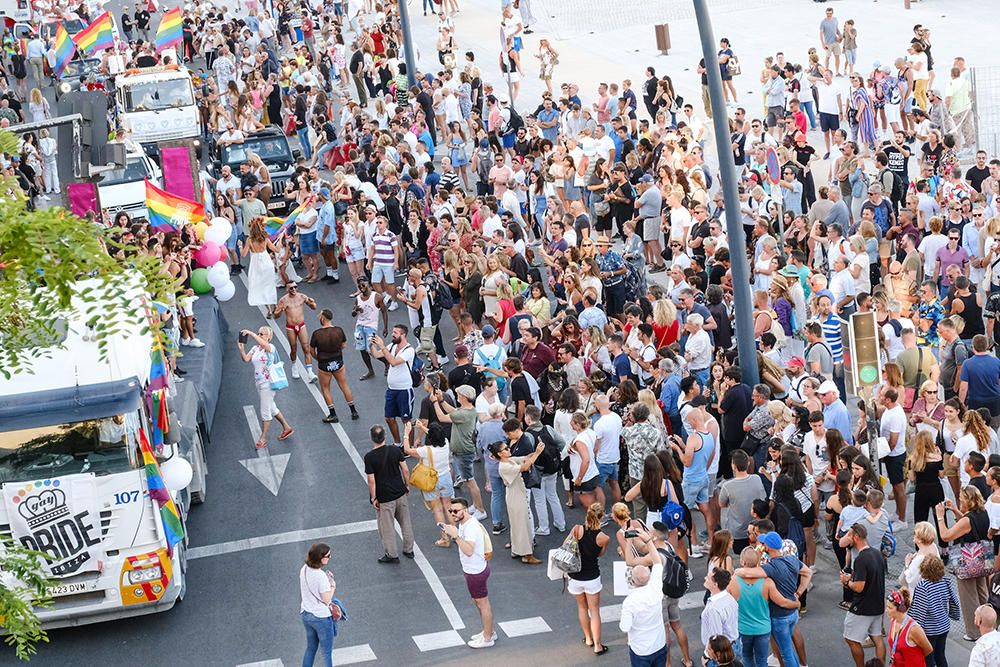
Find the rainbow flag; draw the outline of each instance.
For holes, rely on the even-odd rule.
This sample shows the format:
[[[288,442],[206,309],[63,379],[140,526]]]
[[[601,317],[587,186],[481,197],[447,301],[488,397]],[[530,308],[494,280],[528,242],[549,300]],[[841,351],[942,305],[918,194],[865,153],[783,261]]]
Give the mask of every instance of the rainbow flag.
[[[149,494],[158,504],[162,523],[167,542],[168,553],[172,554],[173,546],[184,539],[184,530],[177,509],[163,480],[160,469],[147,438],[144,429],[140,429],[140,444]]]
[[[278,217],[267,217],[264,221],[266,230],[271,240],[275,240],[281,233],[293,230],[295,221],[298,217],[313,200],[316,195],[312,195],[306,201],[291,212],[288,217],[283,219]]]
[[[165,353],[162,344],[157,336],[151,352],[151,361],[149,385],[150,389],[154,391],[160,390],[166,388],[168,384],[167,372],[165,360]]]
[[[68,64],[72,59],[76,51],[76,45],[69,36],[62,23],[59,23],[57,30],[55,44],[56,61],[55,66],[55,77],[58,79]]]
[[[111,16],[108,12],[104,12],[82,31],[72,37],[77,47],[89,56],[109,48],[114,48],[114,40]]]
[[[170,10],[163,15],[159,24],[155,38],[155,46],[158,53],[168,48],[176,47],[183,41],[181,11],[179,6]]]
[[[158,232],[169,233],[177,233],[186,224],[205,220],[205,210],[204,205],[169,193],[161,189],[147,179],[145,179],[146,193],[147,216],[154,230]]]

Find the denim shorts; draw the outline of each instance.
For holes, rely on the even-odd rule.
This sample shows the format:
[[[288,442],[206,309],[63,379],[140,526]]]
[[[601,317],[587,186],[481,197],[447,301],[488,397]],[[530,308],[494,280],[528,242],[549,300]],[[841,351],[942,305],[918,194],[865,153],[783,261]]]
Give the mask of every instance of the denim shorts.
[[[682,480],[682,488],[684,495],[684,502],[690,509],[695,509],[698,503],[706,503],[709,499],[709,479],[706,477],[698,481],[690,482],[686,479]]]
[[[598,473],[598,486],[612,480],[617,481],[618,477],[619,467],[619,463],[597,463]]]
[[[355,349],[358,351],[368,351],[372,338],[375,336],[376,332],[375,328],[360,325],[356,325],[354,334],[355,342]]]
[[[375,285],[383,282],[387,284],[394,284],[395,280],[395,275],[394,266],[376,263],[372,267],[371,285]]]
[[[444,475],[439,472],[437,479],[437,484],[434,490],[430,492],[423,492],[424,501],[431,502],[439,498],[452,498],[454,495],[454,482],[450,471]]]
[[[475,454],[452,454],[451,459],[456,472],[454,483],[456,487],[468,481],[474,479],[474,466]]]
[[[299,234],[300,250],[302,254],[319,254],[319,246],[315,232],[312,233],[303,233]]]

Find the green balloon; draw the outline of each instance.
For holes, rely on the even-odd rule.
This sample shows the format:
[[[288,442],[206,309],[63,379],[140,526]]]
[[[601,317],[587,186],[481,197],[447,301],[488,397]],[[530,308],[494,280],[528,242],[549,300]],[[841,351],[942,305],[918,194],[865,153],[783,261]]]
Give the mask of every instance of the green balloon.
[[[205,268],[198,268],[193,271],[191,275],[191,285],[196,294],[206,294],[212,292],[212,287],[209,282],[208,277],[208,270]]]

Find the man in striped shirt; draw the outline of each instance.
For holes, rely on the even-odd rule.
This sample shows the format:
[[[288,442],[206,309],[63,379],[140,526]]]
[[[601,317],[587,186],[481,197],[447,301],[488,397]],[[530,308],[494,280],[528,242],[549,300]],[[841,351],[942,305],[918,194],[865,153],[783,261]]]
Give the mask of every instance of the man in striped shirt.
[[[396,258],[398,250],[398,237],[388,229],[388,219],[381,215],[377,217],[376,229],[371,239],[368,254],[368,268],[371,274],[371,283],[374,289],[389,302],[388,311],[394,311],[399,307],[396,300],[395,273]]]

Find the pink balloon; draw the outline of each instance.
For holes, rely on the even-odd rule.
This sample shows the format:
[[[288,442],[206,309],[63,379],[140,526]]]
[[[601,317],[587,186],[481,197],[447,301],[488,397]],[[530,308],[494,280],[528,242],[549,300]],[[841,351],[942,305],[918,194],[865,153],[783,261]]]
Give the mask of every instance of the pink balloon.
[[[204,241],[194,255],[195,260],[201,267],[209,267],[218,262],[221,258],[225,257],[225,249],[217,244],[209,241]]]

